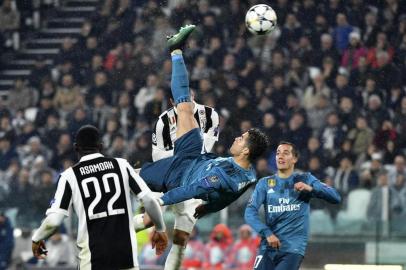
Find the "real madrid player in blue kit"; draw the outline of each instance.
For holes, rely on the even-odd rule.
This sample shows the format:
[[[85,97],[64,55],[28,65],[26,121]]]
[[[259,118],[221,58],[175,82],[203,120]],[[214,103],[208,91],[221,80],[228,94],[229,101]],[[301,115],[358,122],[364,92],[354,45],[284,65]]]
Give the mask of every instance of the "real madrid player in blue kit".
[[[176,135],[177,139],[174,144],[174,156],[144,165],[141,169],[140,175],[152,190],[165,193],[159,200],[162,205],[171,205],[194,198],[203,200],[208,203],[185,209],[183,224],[175,224],[174,239],[174,246],[171,250],[168,258],[176,258],[171,262],[166,262],[165,269],[179,269],[182,260],[176,259],[182,257],[183,249],[187,242],[188,238],[196,220],[207,213],[219,211],[227,206],[247,190],[250,185],[256,182],[256,173],[251,163],[266,150],[268,143],[266,135],[257,129],[251,129],[235,139],[230,149],[232,157],[226,158],[218,158],[210,154],[203,153],[203,141],[201,131],[194,115],[194,106],[191,100],[190,95],[188,76],[181,49],[190,33],[196,28],[193,24],[180,29],[177,34],[168,39],[168,45],[171,52],[172,64],[171,91],[177,107],[177,130]],[[181,230],[177,228],[182,225]]]
[[[277,148],[276,159],[278,171],[276,175],[265,177],[259,180],[256,186],[245,212],[245,219],[248,224],[255,229],[262,238],[258,256],[256,258],[254,266],[254,270],[298,270],[303,258],[307,244],[309,229],[309,215],[310,211],[309,202],[311,198],[319,198],[335,204],[340,203],[341,197],[335,189],[322,183],[310,173],[294,173],[294,166],[298,159],[298,153],[296,147],[292,143],[286,142],[281,142]],[[261,220],[258,213],[261,206],[264,206],[265,214],[265,225]]]

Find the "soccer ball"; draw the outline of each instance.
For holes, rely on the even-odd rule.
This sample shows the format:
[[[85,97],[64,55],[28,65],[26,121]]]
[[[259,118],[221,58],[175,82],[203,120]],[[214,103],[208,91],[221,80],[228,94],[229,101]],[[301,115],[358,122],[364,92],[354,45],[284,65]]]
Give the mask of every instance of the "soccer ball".
[[[259,4],[251,7],[248,11],[246,15],[245,20],[246,26],[250,32],[256,35],[263,35],[271,32],[275,29],[277,22],[277,16],[274,10],[270,6],[263,4]]]

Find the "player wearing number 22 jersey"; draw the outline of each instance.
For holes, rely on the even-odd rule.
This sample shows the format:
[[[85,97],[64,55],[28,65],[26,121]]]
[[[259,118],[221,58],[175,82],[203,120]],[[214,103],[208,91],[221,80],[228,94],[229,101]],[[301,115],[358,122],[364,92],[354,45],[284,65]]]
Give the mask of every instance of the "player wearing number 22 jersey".
[[[56,193],[47,212],[47,217],[33,236],[33,251],[35,256],[39,258],[46,254],[43,239],[48,238],[62,222],[64,216],[68,216],[73,209],[76,213],[79,221],[78,228],[77,245],[79,249],[80,270],[100,270],[127,269],[138,270],[136,235],[133,231],[133,225],[130,193],[134,194],[138,199],[143,201],[147,212],[158,226],[157,234],[165,235],[165,227],[159,205],[144,181],[136,174],[134,170],[125,159],[105,157],[99,151],[99,141],[100,137],[96,128],[92,126],[84,126],[77,132],[75,148],[81,158],[78,163],[64,171],[59,178]]]

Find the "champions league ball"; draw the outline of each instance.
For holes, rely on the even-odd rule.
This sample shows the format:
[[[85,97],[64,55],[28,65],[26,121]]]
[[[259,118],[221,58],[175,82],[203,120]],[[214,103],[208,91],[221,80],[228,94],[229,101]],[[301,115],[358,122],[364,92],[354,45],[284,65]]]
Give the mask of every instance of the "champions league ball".
[[[277,16],[274,10],[270,6],[263,4],[259,4],[251,7],[248,11],[245,18],[246,28],[252,33],[256,35],[263,35],[267,34],[271,32],[275,29],[277,22]]]

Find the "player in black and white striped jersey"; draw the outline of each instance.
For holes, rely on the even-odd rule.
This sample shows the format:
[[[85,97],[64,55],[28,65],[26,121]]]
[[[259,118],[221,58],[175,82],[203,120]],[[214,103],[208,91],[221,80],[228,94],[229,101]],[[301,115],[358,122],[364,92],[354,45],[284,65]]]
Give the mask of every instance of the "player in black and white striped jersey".
[[[65,216],[69,215],[71,208],[76,212],[79,221],[78,228],[77,245],[79,249],[79,270],[101,270],[124,269],[138,270],[136,235],[133,230],[134,225],[132,217],[133,213],[131,205],[130,192],[143,202],[147,213],[153,219],[156,226],[152,241],[156,248],[157,254],[161,254],[165,249],[168,241],[165,231],[165,226],[159,204],[153,196],[151,191],[145,183],[125,159],[104,157],[100,152],[102,147],[98,130],[93,126],[88,125],[80,128],[76,136],[75,149],[80,159],[79,163],[65,170],[60,176],[55,196],[46,214],[47,216],[32,238],[32,248],[34,255],[38,258],[44,258],[46,254],[44,239],[48,238],[62,222]]]
[[[177,122],[177,114],[176,107],[171,107],[160,115],[155,125],[152,136],[152,154],[153,162],[167,157],[173,156],[174,142],[176,140]],[[194,104],[194,116],[202,132],[204,141],[202,153],[206,153],[211,152],[216,141],[218,141],[219,135],[219,116],[215,109],[205,105],[199,104],[194,101],[195,97],[195,93],[191,89],[191,98]],[[172,97],[170,97],[172,104],[174,104]]]

